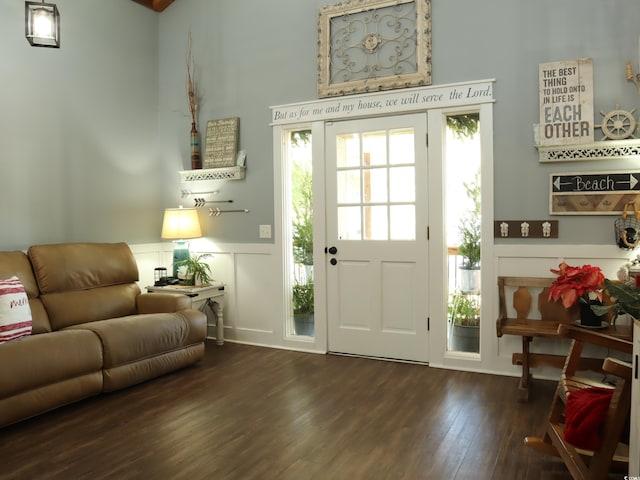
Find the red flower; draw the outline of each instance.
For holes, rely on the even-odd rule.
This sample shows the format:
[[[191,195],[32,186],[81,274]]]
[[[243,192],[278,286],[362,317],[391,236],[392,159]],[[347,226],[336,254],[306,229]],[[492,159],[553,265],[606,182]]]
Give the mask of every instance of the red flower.
[[[596,298],[602,302],[602,290],[604,286],[604,276],[600,268],[596,266],[586,265],[579,267],[575,267],[562,262],[559,266],[559,270],[551,269],[551,272],[559,276],[552,284],[549,290],[548,299],[554,301],[562,300],[562,303],[565,308],[570,308],[582,297],[587,304],[589,300],[589,293],[594,293]]]

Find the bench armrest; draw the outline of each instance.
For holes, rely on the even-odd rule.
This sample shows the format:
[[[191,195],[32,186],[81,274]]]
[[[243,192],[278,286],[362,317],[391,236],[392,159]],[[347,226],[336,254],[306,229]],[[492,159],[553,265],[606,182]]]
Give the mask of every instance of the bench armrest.
[[[632,354],[633,348],[633,344],[630,338],[628,339],[618,337],[595,330],[590,330],[571,324],[560,324],[558,327],[558,334],[564,337],[620,351],[625,353]]]

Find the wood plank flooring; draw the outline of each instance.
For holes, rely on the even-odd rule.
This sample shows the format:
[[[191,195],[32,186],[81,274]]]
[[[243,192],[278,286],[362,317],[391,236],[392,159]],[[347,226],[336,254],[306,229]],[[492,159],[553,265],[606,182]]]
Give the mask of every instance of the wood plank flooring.
[[[206,357],[200,364],[128,389],[96,397],[0,430],[0,479],[117,479],[121,480],[140,479],[292,479],[370,479],[510,479],[552,480],[569,478],[561,462],[523,447],[523,436],[540,433],[556,383],[535,380],[529,404],[516,402],[517,378],[444,370],[418,365],[330,355],[317,355],[227,343],[222,347],[208,342]]]

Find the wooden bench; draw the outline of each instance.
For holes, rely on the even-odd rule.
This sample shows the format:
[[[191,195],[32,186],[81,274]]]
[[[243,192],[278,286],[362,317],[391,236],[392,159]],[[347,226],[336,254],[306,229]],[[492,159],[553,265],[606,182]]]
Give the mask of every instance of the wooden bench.
[[[564,337],[558,333],[559,325],[573,323],[579,320],[579,309],[577,305],[569,309],[565,309],[560,302],[548,301],[548,292],[554,278],[534,277],[515,277],[499,276],[498,280],[499,302],[499,314],[496,324],[498,338],[504,335],[514,335],[522,337],[522,352],[512,354],[512,364],[522,366],[522,373],[518,389],[521,402],[528,400],[531,377],[530,369],[543,365],[562,369],[567,355],[561,355],[536,353],[530,352],[530,345],[534,338],[560,339]],[[626,325],[616,326],[612,325],[600,331],[621,338],[631,338],[631,327]],[[582,358],[581,368],[598,371],[602,364],[602,359]],[[536,294],[535,302],[537,313],[531,313],[531,308]],[[515,311],[515,317],[510,317],[508,313]],[[508,298],[507,291],[514,293]]]

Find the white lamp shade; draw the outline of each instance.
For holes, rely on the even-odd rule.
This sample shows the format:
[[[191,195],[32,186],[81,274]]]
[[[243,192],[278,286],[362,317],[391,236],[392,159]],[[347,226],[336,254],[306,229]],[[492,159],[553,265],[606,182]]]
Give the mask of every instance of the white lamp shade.
[[[161,236],[164,239],[184,239],[197,238],[202,236],[197,209],[193,208],[171,208],[165,210]]]

